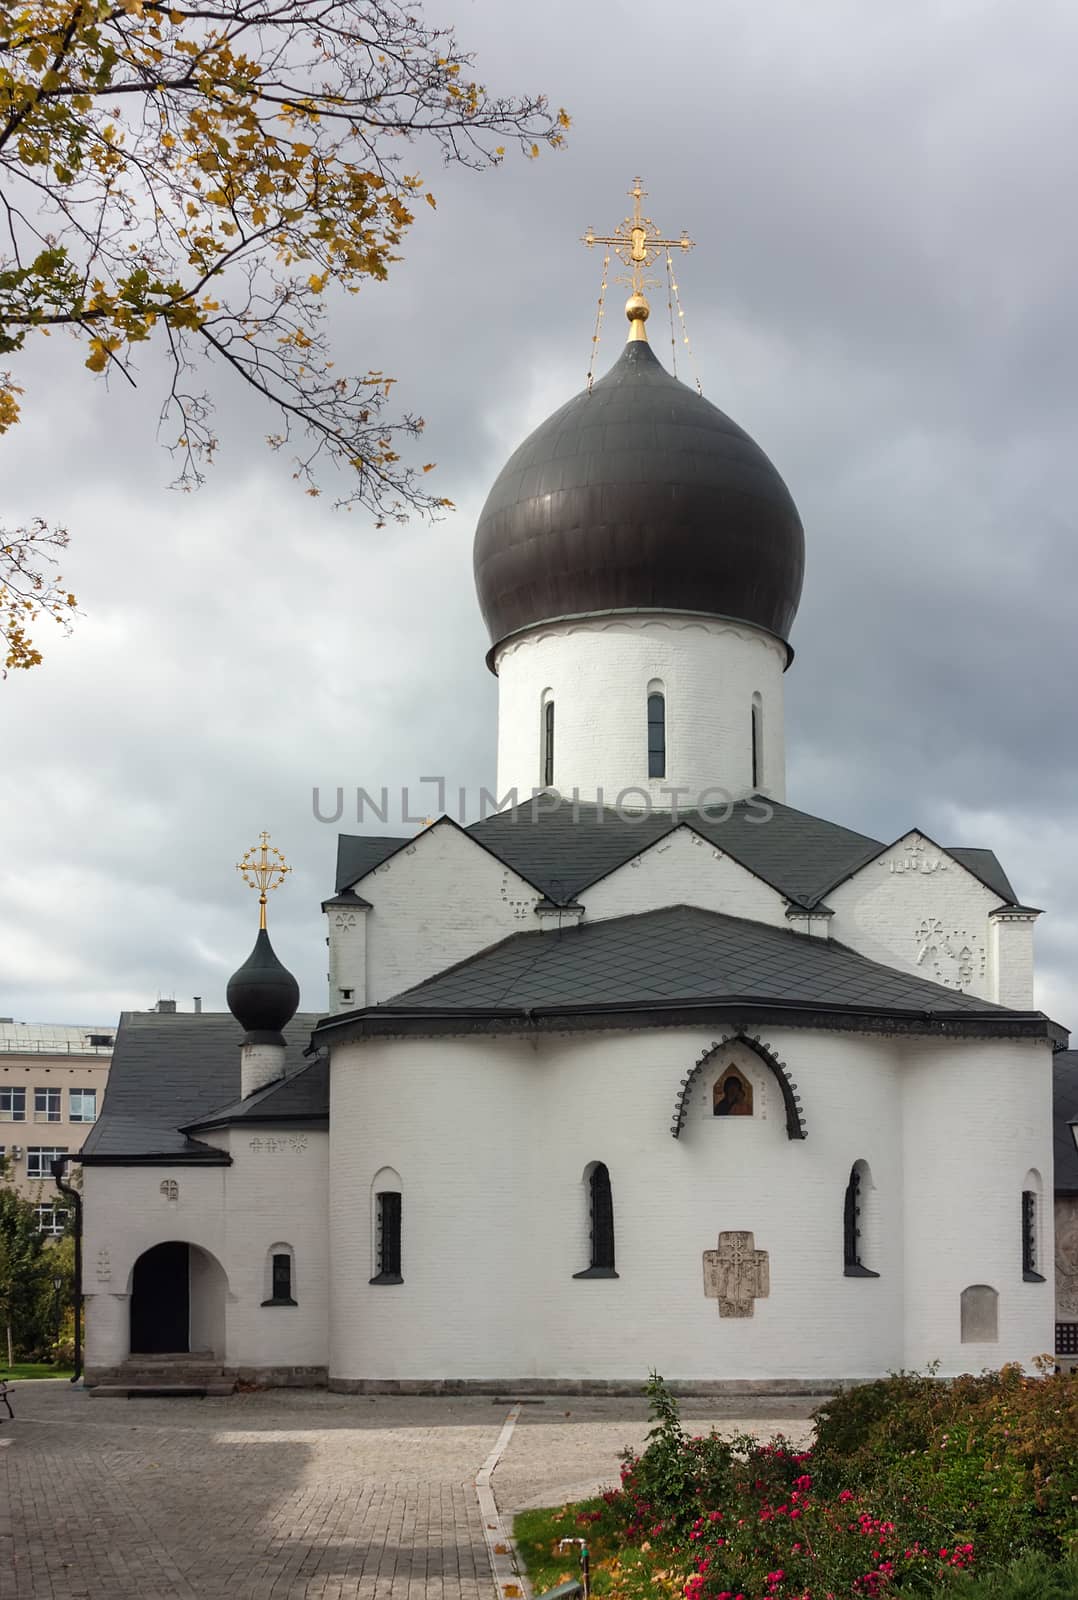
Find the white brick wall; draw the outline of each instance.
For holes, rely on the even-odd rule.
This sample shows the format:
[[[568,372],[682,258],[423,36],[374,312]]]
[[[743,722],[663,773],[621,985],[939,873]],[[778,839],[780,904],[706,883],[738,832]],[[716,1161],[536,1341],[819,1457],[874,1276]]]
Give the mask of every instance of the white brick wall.
[[[363,1007],[366,1003],[366,953],[368,908],[363,907],[330,906],[327,911],[328,980],[329,984],[328,1011],[344,1012]]]
[[[788,927],[785,898],[749,871],[687,826],[682,826],[579,895],[585,906],[585,921],[602,920],[684,904],[781,927]]]
[[[765,1035],[800,1086],[809,1138],[788,1141],[775,1080],[743,1047],[722,1052],[714,1075],[735,1055],[761,1097],[753,1119],[708,1116],[705,1077],[679,1142],[668,1131],[679,1081],[715,1035],[689,1029],[519,1040],[405,1040],[339,1047],[333,1052],[330,1229],[333,1256],[330,1375],[339,1379],[531,1376],[637,1378],[651,1366],[683,1379],[866,1376],[936,1359],[950,1372],[1011,1360],[1027,1362],[1051,1341],[1051,1289],[1022,1283],[1018,1201],[1024,1172],[1047,1161],[1049,1051],[990,1042],[962,1045],[770,1030]],[[719,1318],[716,1302],[703,1296],[702,1254],[727,1229],[750,1229],[771,1258],[771,1293],[749,1320]],[[398,1170],[403,1186],[403,1286],[369,1286],[369,1186],[378,1167]],[[608,1164],[614,1197],[619,1280],[573,1281],[585,1257],[582,1174],[594,1159]],[[842,1202],[851,1164],[866,1159],[874,1175],[879,1281],[843,1276]],[[992,1282],[1001,1293],[1000,1341],[988,1354],[958,1342],[958,1295],[971,1282]]]
[[[516,932],[535,930],[539,924],[533,910],[541,895],[450,821],[443,819],[417,836],[416,840],[352,886],[374,907],[366,915],[363,941],[346,929],[347,944],[330,913],[330,968],[335,986],[352,985],[366,996],[366,1004],[377,1004]],[[331,992],[330,1010],[353,1009],[353,1005],[340,1005]],[[358,965],[361,952],[365,960],[365,972]]]
[[[1054,1347],[1054,1288],[1049,1270],[1044,1285],[1022,1282],[1021,1193],[1027,1171],[1034,1167],[1043,1177],[1051,1172],[1051,1059],[1048,1045],[1000,1042],[987,1046],[969,1042],[909,1042],[901,1087],[905,1230],[908,1243],[905,1266],[907,1311],[906,1364],[914,1367],[941,1358],[943,1374],[994,1367],[1012,1359],[1026,1362]],[[970,1284],[988,1284],[999,1292],[999,1342],[994,1345],[958,1344],[960,1290]],[[1039,1260],[1053,1260],[1051,1207],[1040,1207]]]
[[[232,1151],[233,1167],[88,1167],[84,1169],[84,1274],[87,1297],[87,1368],[111,1367],[128,1355],[131,1277],[136,1258],[152,1246],[170,1240],[186,1241],[211,1254],[227,1276],[224,1359],[228,1366],[325,1366],[327,1359],[328,1242],[327,1233],[328,1134],[281,1128],[236,1128],[213,1136],[214,1144]],[[295,1308],[264,1307],[267,1252],[282,1241],[295,1251]],[[170,1179],[178,1184],[178,1199],[170,1201],[160,1189]],[[192,1304],[192,1334],[204,1332],[197,1304]]]
[[[989,913],[1001,901],[955,859],[914,831],[883,852],[826,897],[835,914],[830,935],[877,962],[995,1001],[998,981],[991,959]]]
[[[542,626],[499,651],[498,796],[514,788],[523,799],[543,784],[540,748],[541,705],[544,691],[552,689],[555,706],[554,788],[567,797],[576,787],[582,800],[594,800],[600,787],[608,804],[623,790],[641,787],[659,809],[671,803],[661,792],[666,785],[685,785],[690,793],[678,803],[688,810],[702,791],[720,785],[736,800],[752,792],[751,709],[754,692],[762,698],[764,752],[762,790],[780,801],[785,795],[783,674],[787,652],[776,639],[747,625],[681,617],[621,617]],[[666,695],[667,777],[649,781],[647,755],[647,692],[652,679],[662,681]],[[625,805],[643,805],[639,793]]]

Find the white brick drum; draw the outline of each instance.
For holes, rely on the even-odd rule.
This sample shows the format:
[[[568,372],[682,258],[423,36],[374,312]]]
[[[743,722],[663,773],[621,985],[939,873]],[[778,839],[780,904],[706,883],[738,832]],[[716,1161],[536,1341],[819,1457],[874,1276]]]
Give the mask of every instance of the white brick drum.
[[[625,806],[670,808],[669,786],[681,788],[680,806],[691,808],[704,791],[720,787],[736,800],[752,793],[752,707],[754,693],[762,699],[762,756],[759,790],[781,801],[785,797],[783,687],[786,647],[772,636],[749,625],[682,616],[620,616],[538,627],[499,649],[495,664],[499,679],[498,796],[514,789],[522,799],[544,785],[541,733],[543,695],[549,691],[555,703],[554,788],[567,797],[576,788],[582,800],[593,801],[600,788],[608,805],[628,790]],[[648,778],[647,703],[649,684],[661,682],[666,698],[666,777]]]

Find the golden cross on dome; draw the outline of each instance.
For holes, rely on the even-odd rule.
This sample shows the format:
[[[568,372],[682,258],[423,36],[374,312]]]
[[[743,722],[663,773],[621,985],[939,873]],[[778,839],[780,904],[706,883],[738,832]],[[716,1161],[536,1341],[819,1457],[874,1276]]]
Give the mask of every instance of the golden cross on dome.
[[[633,201],[633,215],[623,220],[610,236],[598,236],[588,227],[582,239],[589,248],[597,244],[607,246],[629,270],[624,281],[631,283],[632,293],[626,305],[626,313],[630,321],[629,339],[646,339],[645,323],[650,309],[642,290],[655,282],[645,274],[662,253],[677,248],[687,252],[695,245],[685,232],[676,240],[662,237],[660,230],[652,220],[642,214],[641,201],[647,194],[638,175],[629,193]]]
[[[269,834],[264,830],[260,836],[260,844],[249,848],[237,866],[248,886],[259,891],[260,920],[259,925],[261,930],[266,929],[266,908],[268,892],[280,886],[286,874],[292,870],[279,850],[269,844]]]

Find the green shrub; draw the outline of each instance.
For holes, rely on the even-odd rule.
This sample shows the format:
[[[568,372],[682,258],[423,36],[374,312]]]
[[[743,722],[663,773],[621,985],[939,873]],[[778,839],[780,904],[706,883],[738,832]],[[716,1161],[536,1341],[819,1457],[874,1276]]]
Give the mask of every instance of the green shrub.
[[[625,1454],[621,1485],[588,1520],[606,1543],[629,1542],[645,1553],[661,1545],[663,1579],[673,1574],[685,1600],[877,1600],[897,1592],[997,1600],[996,1590],[981,1584],[1000,1582],[999,1600],[1078,1600],[1067,1552],[1078,1558],[1078,1379],[1056,1375],[1031,1378],[1014,1367],[943,1383],[932,1375],[903,1374],[844,1393],[819,1413],[819,1443],[812,1452],[794,1450],[781,1436],[761,1445],[750,1437],[687,1436],[675,1400],[654,1372],[647,1387],[653,1423],[644,1452]]]
[[[1061,1563],[1054,1563],[1041,1553],[1024,1556],[1002,1568],[979,1575],[963,1574],[936,1590],[937,1600],[1074,1600],[1078,1593],[1078,1558],[1071,1558]]]

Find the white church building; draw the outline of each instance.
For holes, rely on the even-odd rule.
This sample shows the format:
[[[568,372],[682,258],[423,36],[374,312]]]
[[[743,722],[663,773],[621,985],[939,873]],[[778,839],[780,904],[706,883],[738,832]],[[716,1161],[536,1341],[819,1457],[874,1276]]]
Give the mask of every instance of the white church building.
[[[412,837],[342,836],[327,917],[331,988],[325,1014],[297,1013],[298,993],[263,933],[229,988],[230,1014],[124,1015],[102,1115],[83,1149],[88,1384],[135,1383],[149,1371],[328,1385],[343,1391],[638,1387],[651,1367],[683,1387],[812,1390],[938,1361],[942,1375],[1031,1360],[1053,1348],[1052,1058],[1067,1036],[1033,1006],[1033,921],[990,849],[944,845],[914,829],[890,844],[792,808],[786,800],[782,690],[803,575],[804,539],[796,508],[774,465],[733,421],[662,367],[645,338],[646,303],[633,296],[628,344],[608,374],[545,421],[510,458],[491,491],[475,534],[475,576],[499,688],[497,793],[518,801],[466,828],[445,817]]]

